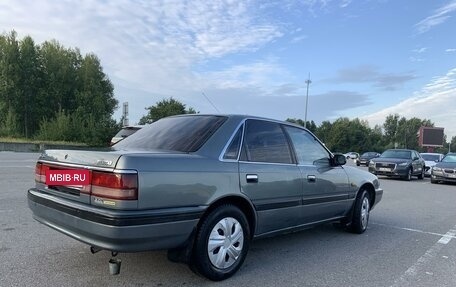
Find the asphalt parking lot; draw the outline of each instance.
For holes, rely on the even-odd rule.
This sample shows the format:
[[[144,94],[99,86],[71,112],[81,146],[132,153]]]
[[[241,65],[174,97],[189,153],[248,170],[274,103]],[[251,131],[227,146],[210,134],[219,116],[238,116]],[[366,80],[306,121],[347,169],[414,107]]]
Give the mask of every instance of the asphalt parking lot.
[[[415,178],[410,182],[384,178],[380,179],[384,194],[383,199],[371,214],[368,231],[361,235],[350,234],[330,224],[296,233],[255,241],[243,266],[235,276],[223,282],[211,282],[192,273],[186,265],[168,262],[165,251],[146,252],[131,254],[119,254],[122,264],[120,276],[109,275],[108,268],[109,253],[102,251],[92,256],[89,247],[40,224],[33,220],[27,205],[26,190],[34,184],[34,165],[38,154],[24,153],[0,152],[0,287],[11,286],[263,286],[456,286],[456,185],[431,184],[428,178],[421,180]]]

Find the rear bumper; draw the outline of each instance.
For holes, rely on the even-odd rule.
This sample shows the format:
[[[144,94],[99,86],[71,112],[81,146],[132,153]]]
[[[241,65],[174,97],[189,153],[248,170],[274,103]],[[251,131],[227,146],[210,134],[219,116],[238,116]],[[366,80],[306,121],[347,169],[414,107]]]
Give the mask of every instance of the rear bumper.
[[[29,189],[28,194],[28,204],[33,213],[33,217],[38,221],[71,237],[85,243],[102,249],[123,252],[136,252],[140,251],[175,248],[183,245],[192,233],[204,211],[205,207],[195,207],[140,211],[121,211],[96,208],[43,193],[35,189]]]

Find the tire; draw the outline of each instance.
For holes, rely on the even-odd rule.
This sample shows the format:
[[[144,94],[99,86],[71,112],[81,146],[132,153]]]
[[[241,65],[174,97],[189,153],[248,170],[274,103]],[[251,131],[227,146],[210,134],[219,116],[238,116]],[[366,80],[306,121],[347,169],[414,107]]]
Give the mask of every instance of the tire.
[[[438,181],[431,178],[431,183],[433,184],[437,184],[438,182]]]
[[[358,166],[360,166],[360,163],[358,162],[355,164]]]
[[[368,224],[370,208],[371,208],[370,198],[369,194],[367,190],[362,190],[359,194],[354,205],[353,216],[352,221],[349,227],[349,231],[353,233],[360,234],[364,233],[366,231]]]
[[[249,248],[250,238],[250,228],[246,217],[240,209],[233,205],[223,205],[215,209],[204,218],[197,232],[193,249],[192,259],[190,263],[190,268],[197,273],[213,281],[220,281],[229,278],[238,271],[245,259]]]
[[[410,168],[409,167],[408,172],[404,179],[407,181],[411,181],[412,175],[412,168]]]
[[[425,167],[423,167],[421,172],[419,176],[418,174],[418,179],[424,179],[425,175]]]

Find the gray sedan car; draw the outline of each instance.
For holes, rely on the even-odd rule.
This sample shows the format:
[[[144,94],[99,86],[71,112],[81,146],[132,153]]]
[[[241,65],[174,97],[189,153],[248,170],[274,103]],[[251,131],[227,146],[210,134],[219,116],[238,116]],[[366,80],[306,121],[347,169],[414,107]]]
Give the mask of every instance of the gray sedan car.
[[[370,210],[381,200],[383,192],[376,176],[353,167],[345,166],[346,158],[341,154],[333,154],[308,130],[290,123],[255,117],[232,115],[186,115],[164,118],[142,129],[115,145],[112,151],[99,152],[93,151],[46,150],[36,164],[36,186],[28,191],[28,203],[36,220],[90,246],[92,251],[133,252],[161,249],[166,249],[171,260],[188,263],[193,270],[212,280],[223,280],[234,274],[245,260],[250,243],[254,239],[311,227],[321,223],[338,222],[354,233],[363,233],[367,228]],[[50,173],[88,172],[89,176],[83,184],[56,184],[49,179]]]

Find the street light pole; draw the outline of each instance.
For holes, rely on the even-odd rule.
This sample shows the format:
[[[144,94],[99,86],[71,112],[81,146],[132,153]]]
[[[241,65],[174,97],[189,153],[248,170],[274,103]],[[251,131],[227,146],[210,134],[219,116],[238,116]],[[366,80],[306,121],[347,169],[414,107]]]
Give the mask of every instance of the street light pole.
[[[308,103],[309,86],[310,85],[312,81],[310,79],[310,74],[309,72],[308,78],[305,82],[307,85],[306,99],[305,116],[304,126],[306,129],[307,125],[307,119]]]

